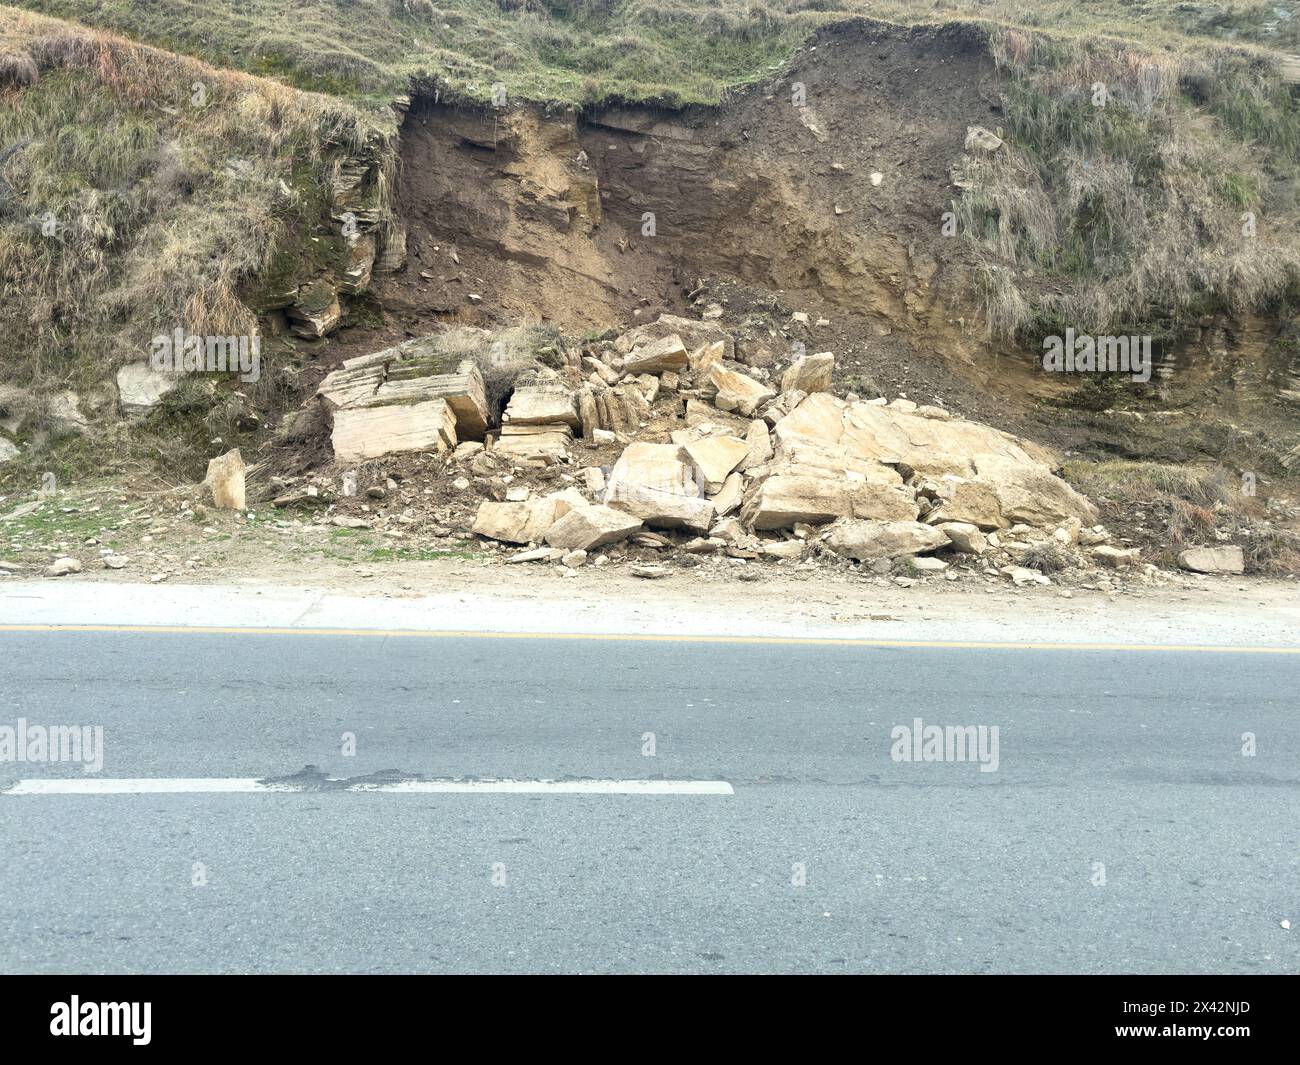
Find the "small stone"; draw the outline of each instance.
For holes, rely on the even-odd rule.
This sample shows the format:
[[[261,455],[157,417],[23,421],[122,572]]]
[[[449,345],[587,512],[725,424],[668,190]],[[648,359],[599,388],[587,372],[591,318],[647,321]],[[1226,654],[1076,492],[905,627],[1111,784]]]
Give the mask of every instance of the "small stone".
[[[83,567],[79,560],[69,557],[63,557],[56,560],[45,569],[45,577],[60,577],[81,572]]]
[[[644,579],[658,579],[670,576],[671,572],[667,567],[648,565],[634,565],[629,568],[632,575]]]

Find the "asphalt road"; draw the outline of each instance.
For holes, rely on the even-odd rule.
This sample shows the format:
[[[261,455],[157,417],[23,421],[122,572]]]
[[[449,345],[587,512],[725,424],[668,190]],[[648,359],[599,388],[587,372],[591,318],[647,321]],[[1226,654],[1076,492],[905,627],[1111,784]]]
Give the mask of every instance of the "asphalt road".
[[[1300,913],[1300,655],[846,646],[783,643],[242,634],[0,632],[0,723],[103,725],[105,778],[297,778],[299,790],[262,794],[0,795],[0,970],[9,972],[796,971],[841,972],[1296,972]],[[349,791],[302,772],[308,765],[339,781],[439,778],[724,780],[733,796],[414,794]],[[976,762],[896,762],[890,730],[920,717],[924,724],[998,727],[998,770],[984,773]],[[87,776],[77,765],[0,762],[0,790],[19,780]],[[1257,754],[1243,756],[1243,733],[1254,734]]]

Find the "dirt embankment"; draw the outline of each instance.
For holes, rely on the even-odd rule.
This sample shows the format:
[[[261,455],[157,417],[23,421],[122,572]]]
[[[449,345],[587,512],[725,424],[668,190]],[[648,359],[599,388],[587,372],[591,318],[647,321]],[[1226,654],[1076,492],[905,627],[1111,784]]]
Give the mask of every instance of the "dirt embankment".
[[[752,308],[810,315],[809,349],[834,348],[843,372],[883,373],[895,391],[915,385],[947,389],[953,363],[973,373],[982,343],[971,262],[965,242],[943,233],[943,216],[955,194],[950,173],[970,125],[998,125],[993,65],[979,32],[969,27],[899,30],[857,24],[826,31],[811,43],[787,74],[742,93],[722,108],[668,112],[634,106],[545,114],[535,109],[460,110],[417,97],[402,128],[402,166],[397,203],[407,228],[408,267],[376,290],[383,305],[418,328],[431,316],[467,321],[548,321],[569,332],[598,331],[724,297],[729,317]]]

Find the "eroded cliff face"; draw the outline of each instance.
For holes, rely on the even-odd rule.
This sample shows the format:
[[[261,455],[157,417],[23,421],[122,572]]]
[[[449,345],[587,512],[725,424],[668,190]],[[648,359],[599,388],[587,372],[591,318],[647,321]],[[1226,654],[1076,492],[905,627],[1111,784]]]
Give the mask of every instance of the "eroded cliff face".
[[[548,322],[576,335],[652,319],[659,312],[705,312],[720,284],[730,287],[726,314],[800,310],[831,325],[806,338],[812,349],[835,349],[842,372],[866,374],[896,388],[962,389],[971,399],[1021,410],[1078,393],[1080,379],[1042,373],[1041,352],[989,340],[982,309],[985,278],[970,244],[944,224],[962,190],[954,183],[972,126],[995,130],[1004,124],[999,79],[981,31],[971,27],[899,29],[858,21],[821,32],[786,73],[739,93],[720,108],[673,111],[631,106],[547,111],[522,105],[490,109],[460,108],[417,94],[402,125],[395,209],[405,236],[406,263],[396,273],[377,266],[371,292],[410,329],[435,319],[471,323]],[[1144,395],[1168,407],[1204,406],[1255,412],[1296,392],[1296,355],[1278,342],[1286,323],[1217,315],[1156,346],[1153,385]]]
[[[525,107],[471,112],[416,99],[403,126],[399,209],[408,227],[409,276],[384,292],[392,303],[456,314],[475,302],[575,329],[600,328],[629,319],[638,307],[680,308],[697,279],[714,275],[781,294],[794,304],[872,319],[883,330],[950,332],[948,319],[969,315],[975,298],[962,243],[942,234],[942,216],[953,194],[948,167],[960,156],[967,125],[990,123],[990,107],[979,87],[993,71],[975,31],[865,31],[860,28],[824,37],[791,77],[746,91],[721,109],[666,112],[631,107],[545,114]]]

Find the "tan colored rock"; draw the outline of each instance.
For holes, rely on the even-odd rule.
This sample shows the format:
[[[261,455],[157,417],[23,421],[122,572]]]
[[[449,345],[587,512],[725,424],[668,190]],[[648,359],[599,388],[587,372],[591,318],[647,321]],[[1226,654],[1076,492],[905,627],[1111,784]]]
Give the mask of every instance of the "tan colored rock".
[[[502,425],[494,451],[534,466],[554,465],[564,460],[568,453],[573,439],[572,432],[567,425],[559,423],[537,425]]]
[[[722,517],[737,509],[743,500],[744,488],[744,478],[739,472],[734,472],[727,477],[719,491],[712,495],[711,500],[714,506],[716,517]]]
[[[944,419],[922,415],[908,400],[884,406],[865,402],[848,404],[822,392],[809,395],[775,426],[778,458],[790,444],[819,445],[827,451],[860,460],[873,460],[939,483],[945,500],[940,510],[928,516],[929,522],[962,521],[992,530],[1019,522],[1054,527],[1073,519],[1089,525],[1097,520],[1093,505],[1052,472],[1052,456],[1044,449],[987,426],[955,418]]]
[[[706,532],[714,517],[714,505],[704,497],[684,448],[671,444],[633,443],[626,448],[609,474],[605,500],[608,505],[630,512],[654,528],[682,528]]]
[[[124,414],[133,415],[146,413],[159,404],[166,395],[175,389],[180,379],[180,375],[155,371],[147,361],[125,365],[118,370],[116,378],[121,409]]]
[[[948,536],[954,550],[960,553],[982,555],[987,551],[989,545],[986,538],[976,525],[969,522],[941,522],[935,526],[938,530]]]
[[[765,464],[773,457],[773,452],[768,427],[763,420],[752,420],[750,424],[745,437],[748,448],[748,454],[738,468],[742,471]]]
[[[337,462],[358,462],[391,454],[426,451],[442,452],[455,448],[457,441],[455,416],[446,400],[436,399],[413,403],[387,403],[374,399],[335,410],[331,440]]]
[[[438,352],[436,336],[406,342],[397,346],[347,360],[321,382],[316,394],[332,411],[356,406],[399,405],[444,399],[454,415],[457,439],[481,440],[490,421],[484,382],[476,363]]]
[[[691,371],[698,375],[706,375],[713,367],[721,365],[725,356],[726,346],[721,340],[703,345],[689,355],[689,366]]]
[[[915,520],[918,514],[917,504],[908,490],[900,486],[830,477],[789,474],[772,474],[752,485],[746,494],[741,513],[741,521],[756,530],[763,531],[794,527],[795,523],[822,524],[841,518],[871,518],[881,520]]]
[[[806,546],[802,540],[785,540],[781,541],[764,541],[759,549],[762,555],[769,557],[787,560],[797,560],[801,558]]]
[[[521,502],[501,502],[485,501],[480,504],[472,528],[473,534],[501,541],[520,544],[539,543],[551,527],[571,506],[554,498],[536,498]]]
[[[1137,564],[1140,559],[1140,551],[1136,548],[1127,549],[1119,548],[1108,545],[1102,545],[1092,549],[1091,554],[1092,559],[1099,565],[1109,568],[1118,569],[1125,568]]]
[[[231,509],[241,511],[246,510],[245,466],[239,449],[235,449],[209,461],[206,477],[203,486],[214,506],[220,509]]]
[[[723,344],[723,358],[731,358],[734,353],[734,343],[731,335],[716,322],[688,319],[678,316],[663,314],[653,323],[637,327],[619,337],[615,344],[616,351],[624,355],[647,343],[675,335],[681,339],[689,351],[696,351],[702,346],[718,343]]]
[[[689,365],[688,353],[680,336],[673,334],[654,341],[632,351],[625,356],[623,368],[625,374],[632,375],[643,373],[658,373],[666,371],[680,371],[686,369]]]
[[[781,380],[781,391],[786,392],[796,390],[800,390],[806,393],[829,392],[832,386],[834,359],[833,353],[824,352],[819,354],[801,356],[783,374]]]
[[[853,519],[842,519],[832,525],[826,537],[826,544],[838,553],[860,561],[897,558],[932,551],[944,546],[949,542],[947,536],[936,528],[914,521],[864,521]]]
[[[1242,548],[1238,546],[1221,546],[1219,547],[1196,547],[1183,550],[1178,557],[1178,563],[1181,568],[1195,572],[1209,574],[1240,574],[1244,572],[1244,556]]]
[[[331,283],[324,279],[301,287],[298,291],[295,303],[286,309],[291,331],[298,336],[314,339],[328,334],[338,327],[341,320],[342,312],[337,292]]]
[[[545,539],[551,546],[569,551],[580,550],[588,551],[624,539],[642,526],[642,521],[623,511],[601,505],[585,505],[570,510],[555,522],[546,534]]]
[[[714,398],[714,405],[724,411],[734,411],[747,418],[762,404],[775,397],[775,392],[769,387],[739,372],[728,370],[719,364],[709,370],[708,379],[717,392]]]
[[[516,387],[503,415],[503,423],[515,426],[542,425],[560,423],[574,429],[579,427],[580,421],[573,394],[562,385],[543,384]]]
[[[748,442],[735,437],[722,435],[709,437],[686,444],[684,450],[699,472],[703,475],[705,493],[713,494],[718,492],[727,478],[749,454]]]

